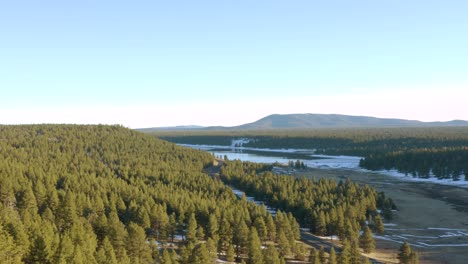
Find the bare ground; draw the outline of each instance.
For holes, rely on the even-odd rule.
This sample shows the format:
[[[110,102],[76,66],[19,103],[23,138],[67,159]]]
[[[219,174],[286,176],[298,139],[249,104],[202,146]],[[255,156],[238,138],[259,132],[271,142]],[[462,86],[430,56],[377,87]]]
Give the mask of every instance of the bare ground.
[[[380,174],[339,169],[335,170],[309,169],[296,173],[316,178],[325,177],[340,180],[349,177],[352,181],[373,186],[379,191],[383,191],[394,200],[398,207],[398,211],[394,212],[394,218],[387,222],[385,234],[376,239],[378,250],[368,256],[386,263],[398,263],[396,256],[398,249],[403,241],[408,241],[420,255],[420,263],[444,263],[463,264],[468,263],[468,189],[464,188],[427,183],[401,181],[396,178]]]

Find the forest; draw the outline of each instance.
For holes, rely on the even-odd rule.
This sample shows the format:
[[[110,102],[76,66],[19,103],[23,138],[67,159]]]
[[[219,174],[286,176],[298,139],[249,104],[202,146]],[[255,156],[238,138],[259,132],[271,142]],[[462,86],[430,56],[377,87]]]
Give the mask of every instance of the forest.
[[[210,154],[185,148],[118,126],[31,125],[25,126],[0,126],[0,258],[3,263],[155,263],[210,263],[218,252],[231,252],[229,257],[245,255],[254,223],[272,223],[291,240],[297,237],[297,230],[290,228],[286,230],[279,226],[298,226],[291,214],[273,219],[266,209],[236,197],[228,187],[203,173],[202,169],[211,164],[213,159]],[[184,242],[177,247],[171,243],[178,241],[178,236],[182,236]]]
[[[248,138],[250,142],[243,144],[243,147],[260,148],[284,148],[309,149],[313,150],[318,154],[359,156],[363,158],[360,164],[361,167],[373,170],[394,169],[412,176],[426,178],[432,176],[442,179],[450,178],[454,180],[468,180],[464,175],[468,175],[468,127],[434,127],[432,128],[382,128],[295,130],[255,131],[209,131],[175,132],[160,132],[154,135],[173,142],[188,144],[208,144],[229,146],[233,139]]]
[[[332,181],[317,182],[300,179],[306,189],[298,191],[284,175],[279,185],[271,185],[272,174],[265,173],[264,182],[279,190],[258,193],[272,202],[277,201],[278,210],[274,216],[263,206],[247,201],[245,196],[238,198],[227,185],[202,171],[213,165],[213,157],[208,153],[183,147],[119,126],[89,125],[20,125],[16,126],[0,126],[0,258],[3,263],[188,263],[200,264],[213,263],[219,258],[230,261],[253,263],[285,263],[285,259],[312,259],[325,256],[322,249],[316,252],[314,248],[309,252],[300,240],[299,222],[307,221],[316,233],[338,233],[334,225],[341,229],[340,221],[349,216],[353,217],[351,233],[342,233],[353,241],[345,240],[342,253],[338,256],[339,263],[361,263],[361,256],[358,249],[356,232],[372,214],[377,222],[375,212],[381,196],[368,186],[360,187],[350,182],[336,184]],[[229,161],[222,170],[224,181],[232,183],[262,169],[256,165]],[[361,247],[373,250],[373,241],[370,230],[365,232],[367,239],[362,239]],[[308,195],[288,200],[284,191],[304,192]],[[298,203],[303,197],[308,207]],[[324,215],[323,230],[319,222]],[[323,201],[317,196],[327,194]],[[333,252],[331,260],[338,257]],[[308,218],[311,214],[320,218]]]
[[[359,239],[359,233],[369,226],[374,232],[383,233],[384,228],[381,216],[376,209],[381,209],[383,215],[388,218],[392,218],[392,210],[397,209],[391,198],[386,198],[384,193],[377,193],[375,189],[366,185],[362,187],[348,180],[337,182],[323,178],[317,181],[303,177],[297,178],[285,175],[273,174],[270,170],[271,166],[260,164],[236,161],[230,161],[222,169],[220,177],[226,183],[243,190],[248,194],[274,208],[288,212],[292,212],[302,227],[308,227],[312,233],[322,236],[337,235],[341,240],[354,241]]]

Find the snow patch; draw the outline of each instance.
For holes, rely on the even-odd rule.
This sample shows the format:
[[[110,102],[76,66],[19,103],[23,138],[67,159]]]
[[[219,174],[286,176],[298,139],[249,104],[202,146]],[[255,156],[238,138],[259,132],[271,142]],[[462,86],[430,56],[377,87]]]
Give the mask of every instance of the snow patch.
[[[339,237],[335,235],[331,235],[333,236],[316,236],[322,239],[335,240],[339,240]]]
[[[402,173],[395,169],[389,170],[384,170],[374,171],[360,168],[359,170],[365,172],[376,173],[385,175],[397,178],[404,181],[425,182],[439,184],[443,185],[456,186],[466,188],[468,188],[468,181],[459,180],[455,181],[452,179],[439,179],[435,177],[425,178],[414,177],[406,174]],[[464,178],[464,174],[460,178]]]

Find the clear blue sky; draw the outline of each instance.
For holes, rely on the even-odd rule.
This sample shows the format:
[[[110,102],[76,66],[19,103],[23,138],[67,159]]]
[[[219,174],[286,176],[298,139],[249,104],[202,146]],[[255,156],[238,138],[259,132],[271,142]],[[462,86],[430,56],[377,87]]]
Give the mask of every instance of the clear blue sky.
[[[234,125],[255,120],[270,113],[334,113],[429,120],[468,119],[468,108],[464,106],[468,97],[468,1],[395,0],[289,1],[218,0],[213,1],[24,1],[4,1],[0,6],[0,123],[118,123],[131,127],[159,126],[185,124],[216,125]]]

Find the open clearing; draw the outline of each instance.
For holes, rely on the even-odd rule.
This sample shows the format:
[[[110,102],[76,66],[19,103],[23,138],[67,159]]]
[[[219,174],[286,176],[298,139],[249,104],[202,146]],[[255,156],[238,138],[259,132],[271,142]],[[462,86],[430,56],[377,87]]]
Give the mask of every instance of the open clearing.
[[[341,169],[310,169],[295,172],[296,175],[303,175],[316,178],[325,177],[340,180],[349,177],[352,181],[373,186],[379,191],[384,191],[388,197],[392,197],[399,209],[394,212],[394,218],[386,223],[385,234],[376,237],[378,252],[369,255],[389,263],[398,263],[396,256],[397,251],[403,241],[408,241],[420,255],[420,263],[449,263],[464,264],[468,263],[468,189],[459,187],[440,185],[431,183],[402,181],[394,177],[373,173]]]

